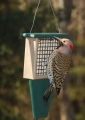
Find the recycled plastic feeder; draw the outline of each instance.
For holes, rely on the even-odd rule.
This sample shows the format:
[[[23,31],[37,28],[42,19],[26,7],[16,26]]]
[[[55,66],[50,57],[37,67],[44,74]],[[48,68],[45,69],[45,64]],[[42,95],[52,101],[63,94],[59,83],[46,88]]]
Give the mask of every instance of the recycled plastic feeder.
[[[45,91],[49,84],[49,81],[47,77],[47,66],[45,65],[47,61],[47,56],[49,59],[49,56],[54,49],[58,46],[58,42],[53,37],[55,36],[61,38],[69,38],[69,34],[57,33],[21,33],[20,35],[24,37],[25,37],[25,48],[24,65],[23,78],[24,78],[28,79],[29,83],[31,99],[32,106],[33,118],[42,118],[47,117],[51,101],[52,97],[52,94],[48,101],[47,105],[44,105],[43,99],[43,95]]]

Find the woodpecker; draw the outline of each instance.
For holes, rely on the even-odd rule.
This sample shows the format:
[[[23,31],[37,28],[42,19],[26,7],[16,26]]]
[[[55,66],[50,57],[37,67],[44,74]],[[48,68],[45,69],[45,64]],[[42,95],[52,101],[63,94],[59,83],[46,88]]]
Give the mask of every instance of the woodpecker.
[[[59,47],[55,49],[53,50],[55,51],[52,51],[48,59],[47,68],[47,74],[49,81],[49,85],[45,92],[43,96],[44,103],[48,103],[47,102],[53,90],[56,89],[57,95],[59,95],[61,89],[64,81],[65,80],[70,67],[71,62],[71,58],[72,54],[73,44],[71,40],[65,38],[61,39],[57,37],[54,36],[54,40],[55,38],[59,43]]]

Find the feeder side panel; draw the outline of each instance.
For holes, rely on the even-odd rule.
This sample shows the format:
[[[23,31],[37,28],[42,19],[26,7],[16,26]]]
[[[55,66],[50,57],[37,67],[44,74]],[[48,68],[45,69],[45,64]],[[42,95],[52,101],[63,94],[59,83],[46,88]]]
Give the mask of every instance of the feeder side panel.
[[[38,39],[37,37],[33,43],[34,43],[34,59],[33,59],[35,64],[34,65],[34,70],[33,68],[34,72],[33,70],[34,76],[33,74],[35,80],[36,78],[36,72],[37,62],[37,58],[38,46]]]
[[[33,63],[32,65],[33,62],[31,54],[34,54],[33,50],[34,51],[33,47],[35,47],[33,45],[27,37],[25,40],[25,50],[24,63],[24,67],[23,78],[28,78],[33,79]],[[33,42],[33,41],[32,40],[32,42]]]

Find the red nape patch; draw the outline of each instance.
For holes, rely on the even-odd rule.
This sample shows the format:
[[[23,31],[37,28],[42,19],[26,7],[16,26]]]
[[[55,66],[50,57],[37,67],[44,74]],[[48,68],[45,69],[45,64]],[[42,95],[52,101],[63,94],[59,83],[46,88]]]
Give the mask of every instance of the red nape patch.
[[[73,47],[73,46],[70,44],[69,46],[72,51]]]

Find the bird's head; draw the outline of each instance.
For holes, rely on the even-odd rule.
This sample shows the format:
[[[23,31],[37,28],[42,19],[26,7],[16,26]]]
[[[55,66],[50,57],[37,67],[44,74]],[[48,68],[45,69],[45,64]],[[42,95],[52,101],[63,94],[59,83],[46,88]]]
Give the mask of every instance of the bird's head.
[[[65,46],[69,47],[69,48],[72,52],[73,46],[73,44],[71,40],[64,38],[59,40],[62,42],[63,46]]]
[[[71,40],[70,39],[66,39],[66,38],[61,39],[57,37],[53,37],[56,39],[57,39],[58,43],[59,41],[60,49],[61,47],[63,51],[67,50],[69,53],[72,52],[73,46],[73,44]]]

